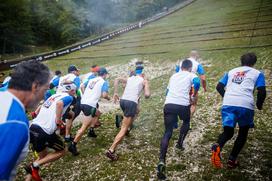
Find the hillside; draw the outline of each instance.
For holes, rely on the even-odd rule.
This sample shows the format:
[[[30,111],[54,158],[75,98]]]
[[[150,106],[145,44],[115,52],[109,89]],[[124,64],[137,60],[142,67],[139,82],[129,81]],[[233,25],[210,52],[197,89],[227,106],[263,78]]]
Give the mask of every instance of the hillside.
[[[196,0],[195,2],[171,15],[140,29],[128,33],[94,47],[87,48],[73,54],[50,60],[46,64],[53,70],[59,69],[66,73],[68,65],[74,64],[81,68],[81,73],[87,73],[91,65],[96,64],[108,67],[110,74],[110,86],[113,87],[113,79],[117,76],[128,72],[130,62],[135,58],[145,61],[145,73],[151,82],[152,97],[146,100],[142,99],[140,115],[135,122],[135,126],[130,135],[123,142],[117,150],[120,160],[111,163],[105,156],[105,152],[112,142],[118,131],[114,124],[114,114],[120,111],[116,105],[103,101],[101,104],[105,113],[101,118],[103,125],[97,130],[98,138],[90,139],[85,135],[77,147],[81,153],[78,157],[74,157],[69,153],[63,158],[41,169],[41,175],[46,180],[156,180],[156,166],[158,161],[160,141],[164,129],[162,112],[166,88],[169,78],[173,72],[175,64],[178,59],[187,57],[190,50],[195,49],[199,50],[204,67],[207,73],[208,87],[208,92],[200,91],[198,109],[192,120],[193,127],[185,141],[185,151],[181,152],[173,148],[178,136],[178,130],[175,130],[169,146],[167,158],[167,175],[169,180],[272,180],[272,140],[271,136],[272,130],[271,118],[272,112],[271,86],[272,82],[272,34],[272,0],[230,0],[226,1],[210,0]],[[255,120],[256,128],[250,131],[247,142],[239,157],[242,166],[234,170],[223,169],[219,170],[212,168],[209,162],[210,154],[210,147],[221,131],[221,121],[220,108],[222,100],[214,88],[222,74],[240,64],[240,56],[247,51],[255,52],[259,58],[256,67],[264,72],[266,77],[268,94],[263,111],[255,111]],[[232,147],[233,139],[223,149],[223,162],[226,162]],[[24,171],[21,165],[18,174],[18,180],[23,180]],[[34,154],[30,153],[28,159],[32,160]]]

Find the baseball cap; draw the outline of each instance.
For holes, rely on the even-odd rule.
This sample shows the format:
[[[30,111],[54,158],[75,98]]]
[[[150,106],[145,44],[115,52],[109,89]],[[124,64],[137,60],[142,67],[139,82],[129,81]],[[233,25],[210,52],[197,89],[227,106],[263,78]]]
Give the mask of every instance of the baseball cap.
[[[93,72],[99,72],[100,67],[96,65],[94,65],[89,69]]]
[[[98,72],[98,75],[102,76],[103,75],[108,74],[108,71],[105,69],[107,68],[101,67]]]
[[[72,72],[73,71],[78,71],[79,69],[74,65],[70,65],[68,68],[68,73]]]

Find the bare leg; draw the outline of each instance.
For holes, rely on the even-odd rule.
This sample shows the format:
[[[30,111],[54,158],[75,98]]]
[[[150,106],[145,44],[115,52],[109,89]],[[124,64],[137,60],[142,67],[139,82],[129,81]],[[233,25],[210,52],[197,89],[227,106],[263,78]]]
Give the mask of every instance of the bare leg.
[[[40,165],[46,164],[47,163],[52,162],[58,159],[64,155],[65,154],[65,150],[61,150],[63,151],[58,151],[51,153],[50,153],[45,156],[41,158],[41,155],[39,159],[34,162],[38,163]]]
[[[92,121],[93,118],[90,116],[84,116],[83,122],[81,127],[78,131],[74,139],[74,142],[77,143],[78,143],[81,138],[86,130],[91,125]]]
[[[71,118],[67,120],[66,125],[65,137],[69,137],[71,132],[72,124],[74,119],[75,113],[71,111],[70,110],[69,114],[71,117]]]
[[[121,142],[125,135],[127,131],[131,125],[133,121],[133,118],[131,117],[124,117],[123,121],[122,122],[121,130],[119,132],[116,136],[113,143],[110,148],[110,151],[113,152],[114,152],[118,144]]]

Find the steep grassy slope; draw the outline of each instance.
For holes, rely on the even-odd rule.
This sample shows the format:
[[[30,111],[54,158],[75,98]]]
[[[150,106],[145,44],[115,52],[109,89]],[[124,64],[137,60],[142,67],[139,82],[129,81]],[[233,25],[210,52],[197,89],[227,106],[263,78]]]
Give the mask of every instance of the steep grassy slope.
[[[271,116],[272,105],[271,92],[272,63],[270,59],[272,55],[272,2],[268,0],[230,0],[226,1],[210,0],[198,0],[189,6],[159,21],[135,31],[126,34],[97,46],[88,48],[70,55],[51,60],[45,63],[53,70],[60,69],[65,72],[69,64],[77,64],[81,69],[82,73],[86,73],[92,64],[97,64],[109,67],[111,87],[113,78],[120,74],[126,74],[130,60],[136,58],[146,61],[145,72],[151,81],[152,98],[141,101],[141,114],[135,122],[135,127],[130,136],[125,138],[117,151],[121,159],[116,162],[110,162],[105,156],[105,152],[112,142],[118,130],[114,126],[114,113],[121,110],[111,109],[113,103],[107,103],[110,111],[102,116],[103,125],[97,131],[98,137],[94,140],[85,136],[79,144],[80,156],[74,157],[68,153],[65,157],[41,169],[42,177],[49,180],[156,180],[156,165],[158,161],[160,141],[164,129],[162,111],[167,83],[170,76],[173,72],[174,64],[178,59],[186,57],[191,49],[199,50],[208,78],[208,92],[204,94],[201,90],[197,112],[192,119],[193,127],[186,141],[186,149],[183,153],[173,148],[178,136],[178,130],[174,132],[169,148],[167,160],[167,174],[169,180],[271,180],[272,170],[272,142],[271,135],[272,131]],[[268,96],[263,111],[256,111],[255,118],[256,128],[249,133],[248,141],[240,155],[241,166],[234,170],[216,170],[209,165],[210,145],[216,140],[218,135],[221,131],[221,118],[220,114],[221,98],[215,90],[215,85],[224,72],[240,64],[239,58],[244,52],[253,51],[258,55],[257,69],[262,69],[265,73],[267,81]],[[233,140],[223,149],[223,161],[226,163]],[[21,166],[18,173],[18,180],[23,180],[23,170]],[[28,160],[32,159],[34,154],[30,153]]]

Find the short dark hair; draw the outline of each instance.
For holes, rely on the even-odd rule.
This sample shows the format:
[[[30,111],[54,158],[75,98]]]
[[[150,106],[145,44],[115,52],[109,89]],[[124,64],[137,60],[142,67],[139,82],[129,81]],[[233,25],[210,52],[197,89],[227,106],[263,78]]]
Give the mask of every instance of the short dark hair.
[[[256,57],[255,53],[247,53],[241,56],[241,65],[244,66],[254,66],[257,61],[257,55]]]
[[[56,70],[55,73],[55,75],[61,75],[63,73],[59,70]]]
[[[182,61],[182,63],[181,68],[185,69],[189,70],[188,69],[192,68],[192,62],[190,60],[186,59]]]
[[[19,90],[27,91],[31,91],[32,89],[32,84],[35,83],[40,84],[38,85],[43,85],[47,83],[50,77],[50,72],[48,67],[38,61],[34,60],[29,60],[31,61],[25,61],[20,63],[15,67],[11,76],[11,80],[10,80],[8,88]]]

